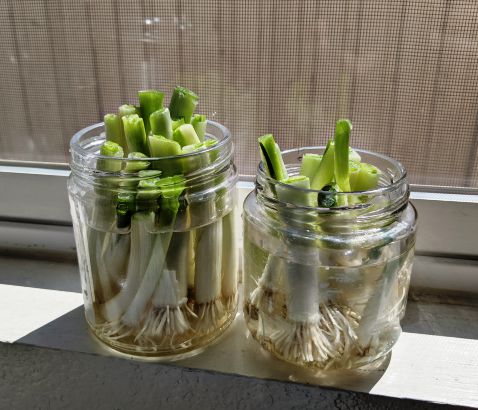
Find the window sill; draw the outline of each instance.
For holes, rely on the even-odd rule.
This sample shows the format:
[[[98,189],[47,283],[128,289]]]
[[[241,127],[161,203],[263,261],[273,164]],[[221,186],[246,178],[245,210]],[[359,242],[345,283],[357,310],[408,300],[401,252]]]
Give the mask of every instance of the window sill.
[[[72,261],[29,260],[18,257],[0,257],[0,318],[3,324],[0,328],[0,360],[4,369],[0,391],[0,408],[15,408],[33,403],[37,406],[63,407],[69,403],[81,402],[84,407],[106,408],[121,407],[157,407],[159,403],[171,408],[183,408],[186,401],[197,408],[229,408],[237,406],[244,408],[269,408],[275,404],[289,409],[294,404],[303,408],[314,408],[320,399],[324,407],[356,407],[393,408],[404,405],[408,408],[422,408],[424,402],[478,407],[478,306],[475,300],[449,293],[438,297],[412,289],[406,316],[403,322],[404,331],[387,362],[379,370],[318,374],[280,362],[261,350],[248,335],[241,313],[219,342],[195,357],[168,364],[153,364],[119,358],[98,344],[88,333],[84,318],[76,263]]]

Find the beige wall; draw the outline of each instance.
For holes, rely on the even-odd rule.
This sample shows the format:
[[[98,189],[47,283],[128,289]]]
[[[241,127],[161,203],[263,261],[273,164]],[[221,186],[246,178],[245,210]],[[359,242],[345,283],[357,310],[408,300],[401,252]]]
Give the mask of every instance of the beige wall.
[[[283,148],[323,144],[338,117],[347,116],[354,122],[353,146],[391,155],[405,163],[413,183],[478,187],[478,24],[478,3],[473,1],[348,1],[286,0],[244,1],[198,0],[194,1],[54,0],[2,0],[0,6],[0,158],[64,162],[68,160],[68,142],[74,131],[101,119],[102,115],[125,102],[135,102],[137,89],[156,87],[169,92],[175,84],[189,86],[201,96],[199,111],[228,125],[236,139],[237,163],[242,174],[254,174],[258,158],[255,139],[262,133],[273,132]]]

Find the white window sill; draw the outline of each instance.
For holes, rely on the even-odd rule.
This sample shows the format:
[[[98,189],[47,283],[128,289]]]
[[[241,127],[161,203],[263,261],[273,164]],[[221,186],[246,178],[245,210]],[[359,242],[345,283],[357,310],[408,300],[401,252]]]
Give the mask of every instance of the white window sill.
[[[39,408],[47,404],[55,407],[67,404],[58,397],[70,397],[69,388],[76,390],[71,399],[81,391],[79,398],[83,407],[98,407],[98,400],[104,400],[103,408],[151,406],[169,397],[167,408],[184,407],[186,401],[202,408],[224,408],[236,405],[242,408],[268,408],[275,402],[287,408],[300,403],[302,408],[315,407],[319,399],[327,409],[339,400],[354,408],[365,402],[375,408],[394,406],[390,403],[399,401],[408,408],[418,407],[426,402],[478,407],[478,307],[475,301],[450,296],[433,299],[414,290],[403,323],[404,331],[387,362],[377,371],[329,372],[326,376],[283,363],[261,350],[258,344],[249,337],[241,313],[220,341],[198,356],[166,365],[116,359],[112,353],[98,344],[88,333],[84,319],[77,267],[74,261],[29,260],[18,257],[0,257],[0,350],[0,361],[8,365],[9,371],[3,373],[4,383],[0,384],[0,403],[11,409],[34,401]],[[24,385],[24,389],[3,391],[1,387],[12,383]],[[119,386],[129,390],[129,395],[110,393]],[[163,387],[150,391],[148,385]],[[14,377],[21,371],[20,381]],[[139,379],[144,380],[141,385],[134,382]],[[328,389],[324,386],[341,389]]]

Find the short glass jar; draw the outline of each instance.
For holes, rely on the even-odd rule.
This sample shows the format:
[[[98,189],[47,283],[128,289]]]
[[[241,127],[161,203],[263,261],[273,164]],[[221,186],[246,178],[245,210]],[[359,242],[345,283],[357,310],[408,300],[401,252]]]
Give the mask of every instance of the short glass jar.
[[[238,260],[234,217],[235,185],[237,174],[233,161],[233,145],[229,130],[217,123],[208,120],[206,139],[216,138],[217,143],[201,151],[172,157],[131,159],[99,156],[99,150],[104,141],[102,122],[79,131],[71,140],[71,175],[68,182],[69,196],[87,321],[93,333],[101,342],[117,351],[132,355],[154,358],[181,358],[198,352],[218,337],[234,319],[237,307]],[[169,185],[159,188],[150,182],[158,178],[159,169],[159,178],[174,175],[181,169],[183,177]],[[108,161],[108,169],[122,170],[113,172],[97,171],[105,168],[101,162]],[[137,171],[145,165],[150,164],[147,171]]]
[[[414,251],[416,224],[416,211],[408,201],[409,191],[405,171],[400,163],[379,154],[358,150],[363,162],[371,163],[382,171],[378,188],[370,191],[334,194],[328,191],[314,191],[283,184],[267,176],[261,162],[258,169],[255,190],[246,198],[244,206],[244,314],[247,325],[253,337],[267,350],[279,358],[297,365],[322,369],[352,369],[376,364],[389,352],[401,333],[400,321],[405,310]],[[297,195],[317,195],[335,202],[332,208],[312,208],[277,200],[277,191],[282,190],[281,198],[293,198]],[[290,176],[298,174],[302,157],[307,153],[322,154],[325,147],[296,149],[283,152],[283,158]]]

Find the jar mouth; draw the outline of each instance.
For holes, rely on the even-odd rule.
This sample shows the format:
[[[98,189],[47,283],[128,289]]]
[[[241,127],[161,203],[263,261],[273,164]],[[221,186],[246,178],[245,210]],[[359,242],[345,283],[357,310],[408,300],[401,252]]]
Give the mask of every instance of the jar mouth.
[[[355,151],[362,157],[362,161],[376,166],[382,172],[379,182],[379,186],[373,189],[362,191],[338,192],[332,193],[338,198],[356,196],[366,197],[370,200],[379,197],[392,196],[396,195],[399,191],[403,191],[402,186],[408,187],[406,170],[400,162],[383,154],[365,150],[356,149]],[[289,149],[281,152],[285,165],[291,176],[299,174],[300,163],[304,154],[323,154],[326,148],[325,146],[319,146],[315,147],[305,147]],[[290,185],[276,180],[267,175],[262,161],[259,162],[257,174],[257,184],[280,187],[289,191],[290,193],[320,195],[330,195],[331,191],[309,189]],[[304,208],[319,209],[325,209],[322,207],[315,207],[299,206]],[[367,206],[367,204],[357,205],[351,207],[353,208]]]
[[[205,140],[210,139],[216,139],[217,143],[200,150],[188,153],[159,157],[127,158],[129,157],[117,158],[98,154],[101,146],[105,142],[104,129],[104,123],[102,122],[88,126],[75,133],[70,142],[70,150],[72,158],[70,165],[73,171],[84,172],[93,172],[98,173],[97,168],[97,164],[98,160],[107,160],[111,164],[116,162],[125,165],[129,163],[150,162],[155,164],[159,167],[163,164],[179,164],[186,159],[193,159],[196,157],[202,157],[214,151],[219,152],[218,158],[206,168],[216,167],[214,165],[230,159],[233,154],[233,149],[232,138],[229,130],[224,126],[218,122],[207,120],[207,126]],[[121,171],[122,174],[134,175],[138,172],[127,172]],[[115,175],[119,172],[102,172],[100,173]],[[194,174],[201,173],[200,168]],[[125,168],[123,165],[118,168]]]

